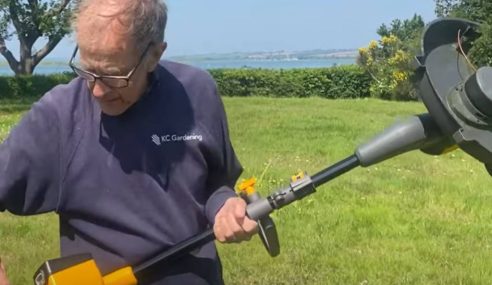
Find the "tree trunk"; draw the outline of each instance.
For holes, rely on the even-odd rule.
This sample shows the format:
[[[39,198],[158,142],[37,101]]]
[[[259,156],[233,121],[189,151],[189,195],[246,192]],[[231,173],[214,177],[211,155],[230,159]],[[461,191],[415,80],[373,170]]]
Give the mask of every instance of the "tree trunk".
[[[27,58],[23,60],[19,63],[19,72],[15,74],[17,75],[29,75],[33,73],[34,69],[35,66],[34,66],[32,58]]]
[[[34,41],[32,38],[28,37],[29,38],[24,38],[20,40],[20,60],[18,68],[18,72],[16,72],[16,76],[19,75],[28,75],[32,74],[36,65],[35,59],[32,55],[32,48]]]

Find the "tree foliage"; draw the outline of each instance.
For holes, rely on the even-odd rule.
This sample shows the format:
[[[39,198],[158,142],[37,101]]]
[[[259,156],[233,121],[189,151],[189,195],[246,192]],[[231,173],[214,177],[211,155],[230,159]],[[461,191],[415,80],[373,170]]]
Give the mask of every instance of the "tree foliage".
[[[435,0],[436,6],[435,11],[438,16],[443,17],[457,17],[470,19],[479,22],[484,22],[490,20],[486,18],[491,15],[489,13],[487,16],[487,12],[485,8],[491,4],[490,1],[480,0]]]
[[[23,74],[31,74],[42,59],[52,51],[65,35],[70,32],[70,26],[69,22],[73,8],[70,0],[0,0],[0,52],[5,58],[16,75]],[[6,45],[6,41],[16,36],[20,45],[19,57],[17,59]],[[38,50],[34,50],[34,45],[36,41],[43,38],[47,40],[46,44]]]
[[[370,87],[371,96],[386,99],[409,100],[415,100],[417,96],[412,84],[409,80],[413,73],[412,63],[417,52],[423,29],[425,25],[422,17],[418,15],[414,15],[411,19],[404,20],[394,19],[389,26],[382,24],[377,31],[381,38],[370,42],[368,46],[359,49],[358,64],[371,75],[374,79]]]
[[[396,19],[392,21],[389,27],[384,24],[382,24],[378,29],[376,33],[382,37],[387,37],[391,35],[395,36],[402,41],[414,40],[416,38],[420,37],[423,28],[425,24],[421,16],[416,14],[410,19],[400,20],[401,19]]]
[[[474,42],[472,47],[469,53],[470,57],[474,63],[480,66],[485,65],[492,65],[492,1],[486,0],[435,0],[436,6],[436,14],[443,17],[454,17],[465,18],[480,23],[480,31],[482,36]]]

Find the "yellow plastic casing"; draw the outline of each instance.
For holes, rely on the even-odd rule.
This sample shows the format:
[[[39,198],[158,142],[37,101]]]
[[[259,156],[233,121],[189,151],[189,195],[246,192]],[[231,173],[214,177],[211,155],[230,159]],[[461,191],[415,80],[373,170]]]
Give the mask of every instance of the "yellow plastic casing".
[[[299,180],[304,178],[305,177],[305,173],[304,172],[300,172],[295,175],[291,176],[291,182],[295,182]]]
[[[455,145],[453,145],[449,147],[442,150],[441,154],[443,154],[454,151],[455,150],[459,147],[458,146],[456,143]]]
[[[109,274],[104,276],[103,279],[103,284],[106,285],[135,285],[138,283],[136,278],[134,275],[131,267],[125,267],[121,269],[120,269]]]
[[[50,276],[48,280],[48,285],[137,285],[137,281],[132,271],[131,267],[125,267],[102,277],[94,261],[90,260],[80,264],[78,264],[67,269],[56,273]]]
[[[89,260],[84,262],[70,267],[64,270],[55,273],[49,276],[47,284],[50,285],[104,285],[102,276],[101,275],[94,260]]]

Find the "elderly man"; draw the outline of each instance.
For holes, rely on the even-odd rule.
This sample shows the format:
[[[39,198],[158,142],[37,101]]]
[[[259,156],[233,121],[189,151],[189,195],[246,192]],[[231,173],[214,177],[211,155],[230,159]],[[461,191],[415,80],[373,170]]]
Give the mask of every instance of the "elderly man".
[[[245,216],[245,202],[236,196],[232,188],[242,170],[230,142],[224,109],[213,80],[207,73],[185,65],[166,61],[159,61],[166,48],[164,33],[167,16],[166,5],[160,0],[81,0],[74,21],[77,43],[70,65],[78,77],[66,85],[55,87],[36,103],[0,147],[0,210],[8,210],[21,216],[54,211],[59,215],[61,251],[63,256],[87,252],[92,254],[103,274],[124,266],[138,264],[181,241],[203,231],[212,224],[217,239],[222,242],[236,242],[248,239],[256,230],[256,223]],[[223,284],[220,262],[212,242],[138,284]]]

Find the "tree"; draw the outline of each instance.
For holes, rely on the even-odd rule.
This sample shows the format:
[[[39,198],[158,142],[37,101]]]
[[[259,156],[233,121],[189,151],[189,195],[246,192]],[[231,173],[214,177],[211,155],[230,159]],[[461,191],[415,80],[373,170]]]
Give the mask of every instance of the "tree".
[[[400,19],[396,19],[391,22],[391,26],[389,27],[384,24],[382,24],[378,29],[376,33],[382,37],[393,35],[400,39],[401,41],[405,42],[409,40],[413,40],[419,38],[425,25],[424,21],[420,15],[415,14],[411,19],[406,19],[402,22]]]
[[[72,13],[73,7],[70,0],[0,0],[0,52],[16,75],[27,74],[32,74],[35,68],[56,46],[66,34],[70,33],[70,20]],[[19,59],[16,58],[8,48],[5,41],[10,39],[16,34],[20,44]],[[46,44],[38,50],[32,50],[36,41],[43,38],[47,40]]]
[[[491,4],[490,1],[484,0],[435,0],[436,6],[435,12],[438,16],[443,17],[457,17],[470,19],[474,21],[480,22],[484,22],[488,20],[488,16],[490,16],[485,8]],[[490,9],[488,12],[490,13]]]
[[[436,5],[435,12],[438,17],[447,17],[451,15],[453,10],[455,10],[461,1],[462,0],[435,0]]]
[[[443,17],[454,17],[465,18],[480,23],[480,29],[481,37],[474,41],[470,50],[469,55],[472,62],[479,66],[486,65],[492,65],[492,49],[490,48],[492,45],[492,1],[486,0],[435,0],[436,6],[436,15]]]

